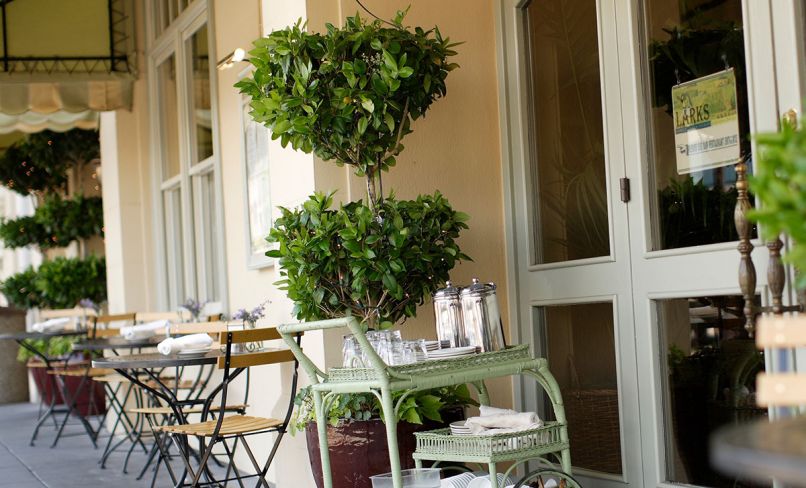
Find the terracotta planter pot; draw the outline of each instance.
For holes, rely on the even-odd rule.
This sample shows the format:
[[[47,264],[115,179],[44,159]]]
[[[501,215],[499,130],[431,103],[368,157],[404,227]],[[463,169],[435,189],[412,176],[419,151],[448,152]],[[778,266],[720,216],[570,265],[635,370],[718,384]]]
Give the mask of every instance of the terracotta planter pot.
[[[89,379],[78,394],[76,407],[78,414],[83,416],[96,415],[102,415],[106,411],[104,390],[102,385]],[[65,404],[61,391],[53,389],[53,383],[43,363],[35,360],[30,360],[27,365],[32,374],[39,393],[45,404],[49,404],[55,396],[55,405]],[[72,399],[78,390],[82,380],[80,377],[64,377],[65,387]]]
[[[333,479],[333,488],[371,488],[370,476],[390,472],[389,454],[386,439],[386,426],[379,418],[366,421],[348,421],[337,427],[328,425],[328,438],[331,468]],[[398,423],[397,433],[399,453],[402,469],[415,468],[412,456],[416,446],[415,432],[437,429],[443,427],[448,423],[465,418],[463,410],[458,409],[445,416],[443,412],[444,424],[430,422],[420,425],[403,422]],[[306,425],[306,437],[311,468],[318,488],[323,488],[321,461],[316,422]]]

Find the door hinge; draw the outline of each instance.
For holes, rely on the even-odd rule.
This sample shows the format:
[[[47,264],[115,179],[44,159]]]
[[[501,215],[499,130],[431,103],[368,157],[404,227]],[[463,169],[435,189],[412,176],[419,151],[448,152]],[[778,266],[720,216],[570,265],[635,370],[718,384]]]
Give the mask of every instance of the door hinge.
[[[621,201],[625,203],[629,202],[631,198],[630,186],[630,182],[629,178],[624,177],[620,179],[620,187]]]

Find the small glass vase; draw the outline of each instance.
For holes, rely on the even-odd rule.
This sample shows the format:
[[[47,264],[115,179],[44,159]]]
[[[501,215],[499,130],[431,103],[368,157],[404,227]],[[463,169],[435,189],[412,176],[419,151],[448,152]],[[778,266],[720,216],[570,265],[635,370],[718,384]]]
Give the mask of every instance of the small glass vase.
[[[244,344],[245,348],[247,352],[258,352],[263,350],[264,346],[263,341],[256,341],[254,342],[249,342]],[[256,329],[256,321],[248,321],[244,320],[244,330],[251,329]]]

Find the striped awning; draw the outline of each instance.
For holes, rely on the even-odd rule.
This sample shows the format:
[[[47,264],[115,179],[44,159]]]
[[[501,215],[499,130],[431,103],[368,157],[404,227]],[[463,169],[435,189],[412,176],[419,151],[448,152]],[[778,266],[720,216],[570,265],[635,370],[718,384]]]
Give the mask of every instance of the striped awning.
[[[0,16],[2,28],[8,28],[0,39],[0,133],[15,130],[33,132],[44,129],[67,130],[74,127],[87,128],[97,124],[97,112],[131,108],[133,83],[136,77],[133,0],[34,0],[16,1],[0,0]]]

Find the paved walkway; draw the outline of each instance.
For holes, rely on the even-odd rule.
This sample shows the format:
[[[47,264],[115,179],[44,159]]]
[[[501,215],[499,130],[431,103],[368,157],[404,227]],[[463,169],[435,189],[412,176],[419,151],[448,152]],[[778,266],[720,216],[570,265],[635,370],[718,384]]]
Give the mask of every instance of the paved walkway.
[[[111,456],[105,469],[101,469],[98,461],[108,434],[103,432],[100,442],[101,448],[95,450],[79,425],[68,426],[67,433],[80,435],[62,438],[56,448],[49,447],[55,433],[51,424],[42,427],[36,446],[29,446],[29,441],[37,416],[37,407],[32,404],[0,405],[0,488],[67,488],[112,487],[117,488],[148,487],[152,473],[147,473],[146,480],[137,481],[135,477],[146,460],[142,450],[132,456],[128,475],[122,473],[124,453],[116,453]],[[164,469],[156,487],[172,486]]]

